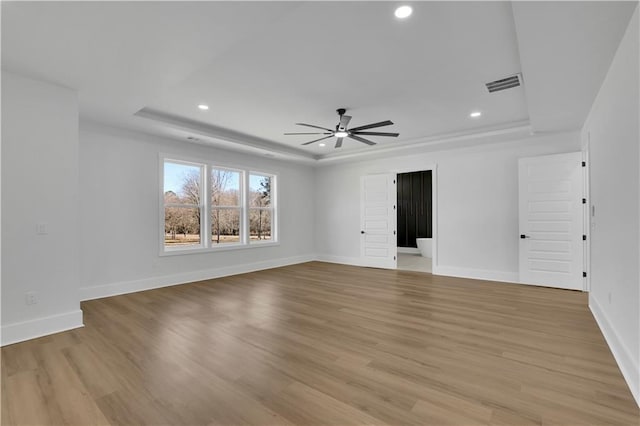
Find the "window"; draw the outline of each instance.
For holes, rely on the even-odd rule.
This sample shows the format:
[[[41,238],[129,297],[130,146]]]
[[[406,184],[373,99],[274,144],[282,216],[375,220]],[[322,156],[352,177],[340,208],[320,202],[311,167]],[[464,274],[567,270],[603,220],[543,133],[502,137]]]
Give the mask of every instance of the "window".
[[[162,253],[228,249],[268,244],[277,242],[275,230],[276,218],[275,187],[276,181],[274,175],[237,168],[230,168],[193,162],[162,158],[162,175],[163,201],[161,211],[161,222],[164,226],[161,248]]]
[[[273,211],[271,197],[272,177],[267,175],[257,174],[251,173],[249,180],[249,221],[250,225],[249,230],[250,238],[250,242],[258,242],[272,239],[272,223]]]
[[[201,247],[202,225],[201,221],[203,210],[200,193],[202,185],[202,166],[191,164],[166,161],[164,165],[164,247],[169,248],[184,248]]]
[[[242,206],[241,172],[237,171],[214,168],[212,168],[210,180],[211,196],[211,244],[241,243]]]

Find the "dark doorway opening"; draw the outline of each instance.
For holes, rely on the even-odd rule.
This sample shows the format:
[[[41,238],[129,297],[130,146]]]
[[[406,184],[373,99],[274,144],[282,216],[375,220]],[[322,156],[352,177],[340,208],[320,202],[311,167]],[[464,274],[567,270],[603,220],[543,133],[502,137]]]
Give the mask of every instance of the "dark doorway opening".
[[[432,228],[433,224],[432,215],[433,209],[432,186],[432,170],[397,174],[397,247],[417,248],[416,238],[432,238],[433,231]]]

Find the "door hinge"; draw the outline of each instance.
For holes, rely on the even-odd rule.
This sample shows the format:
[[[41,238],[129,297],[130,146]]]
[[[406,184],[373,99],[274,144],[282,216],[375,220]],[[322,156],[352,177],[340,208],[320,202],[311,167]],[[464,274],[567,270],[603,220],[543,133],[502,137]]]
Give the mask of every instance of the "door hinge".
[[[394,260],[396,260],[396,256],[394,256]]]
[[[582,275],[585,279],[587,276],[587,272],[583,272],[583,275]]]
[[[582,204],[586,204],[586,198],[582,198]]]
[[[583,166],[581,167],[586,167],[586,162],[584,161],[582,161],[581,165]]]
[[[587,239],[587,235],[582,234],[584,235],[582,237],[583,241],[586,241]]]

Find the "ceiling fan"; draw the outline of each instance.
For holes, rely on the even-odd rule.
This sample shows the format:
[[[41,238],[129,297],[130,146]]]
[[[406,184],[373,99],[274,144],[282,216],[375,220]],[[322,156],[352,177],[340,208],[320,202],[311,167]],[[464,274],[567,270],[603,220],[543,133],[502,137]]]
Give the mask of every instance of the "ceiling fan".
[[[335,130],[319,126],[303,123],[295,123],[298,125],[325,130],[325,132],[299,133],[284,133],[284,135],[329,135],[307,142],[301,144],[307,145],[333,137],[337,137],[335,148],[340,148],[345,137],[370,145],[375,145],[376,143],[362,137],[362,135],[369,136],[380,136],[397,137],[400,133],[374,132],[369,132],[364,130],[395,124],[392,121],[388,120],[348,129],[348,125],[352,117],[345,115],[346,109],[342,108],[336,110],[340,118],[339,122],[336,126]]]

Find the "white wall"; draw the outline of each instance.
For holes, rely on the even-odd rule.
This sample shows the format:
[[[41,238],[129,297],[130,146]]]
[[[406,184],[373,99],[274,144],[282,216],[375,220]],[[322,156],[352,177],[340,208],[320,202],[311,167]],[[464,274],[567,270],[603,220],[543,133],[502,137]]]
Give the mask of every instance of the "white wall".
[[[78,109],[76,93],[65,88],[2,72],[2,247],[2,345],[82,325],[82,314],[79,308],[78,278]],[[37,291],[38,304],[25,305],[26,291]],[[36,235],[37,223],[46,224],[46,235]]]
[[[360,176],[373,173],[418,170],[437,164],[437,224],[437,263],[433,271],[440,274],[510,281],[518,281],[518,158],[581,150],[578,132],[534,137],[527,140],[445,151],[417,153],[411,156],[393,157],[363,162],[356,162],[323,167],[318,170],[316,182],[317,204],[317,251],[321,258],[332,261],[357,264],[360,253]]]
[[[311,167],[272,159],[227,151],[200,145],[138,134],[101,126],[82,124],[80,134],[80,213],[81,218],[80,265],[81,296],[83,300],[126,292],[256,270],[314,259],[314,195],[312,191],[315,171]],[[247,167],[278,174],[279,232],[280,245],[276,246],[172,256],[159,256],[159,153]]]
[[[591,219],[591,291],[589,297],[590,306],[636,399],[640,403],[640,273],[639,269],[640,243],[640,185],[639,162],[640,154],[639,113],[639,20],[637,7],[582,131],[583,143],[589,146],[590,166],[590,204],[595,207],[595,214]]]

